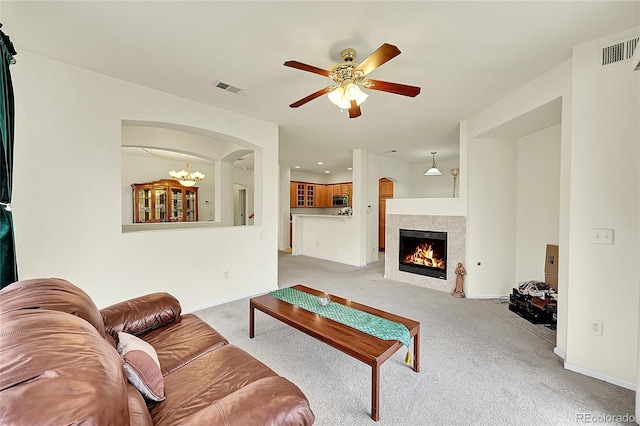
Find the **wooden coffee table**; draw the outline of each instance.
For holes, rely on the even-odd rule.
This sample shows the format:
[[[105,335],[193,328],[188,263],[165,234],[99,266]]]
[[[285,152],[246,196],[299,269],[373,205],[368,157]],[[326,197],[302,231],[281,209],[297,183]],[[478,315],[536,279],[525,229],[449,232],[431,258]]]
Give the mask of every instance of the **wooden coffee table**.
[[[380,412],[379,402],[380,366],[398,350],[404,345],[397,340],[383,340],[373,336],[283,301],[266,294],[250,299],[249,337],[254,338],[254,310],[257,309],[347,354],[372,367],[372,373],[371,416],[373,420],[379,420]],[[403,324],[408,328],[414,347],[413,370],[419,373],[420,337],[420,326],[419,322],[389,313],[336,296],[330,295],[331,301],[381,317],[385,319]],[[291,288],[315,295],[321,295],[323,292],[300,285],[296,285]]]

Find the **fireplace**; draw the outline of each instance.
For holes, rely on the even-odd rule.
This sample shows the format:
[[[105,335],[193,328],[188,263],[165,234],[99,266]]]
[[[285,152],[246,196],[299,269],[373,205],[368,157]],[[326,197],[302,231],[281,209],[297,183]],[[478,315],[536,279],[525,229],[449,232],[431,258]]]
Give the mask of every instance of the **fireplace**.
[[[399,270],[412,273],[436,278],[446,280],[447,242],[447,232],[440,232],[399,229]]]

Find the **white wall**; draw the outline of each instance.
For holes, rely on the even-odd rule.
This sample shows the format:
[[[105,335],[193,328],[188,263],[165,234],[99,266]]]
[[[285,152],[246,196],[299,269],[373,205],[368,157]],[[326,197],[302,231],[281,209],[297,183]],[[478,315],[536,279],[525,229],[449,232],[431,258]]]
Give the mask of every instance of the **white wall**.
[[[432,166],[432,161],[419,163],[410,164],[410,198],[448,198],[453,196],[453,177],[451,174],[451,169],[456,168],[460,168],[459,158],[453,159],[439,160],[436,155],[436,163],[438,168],[443,174],[439,176],[425,176],[424,172]],[[459,188],[459,184],[460,176],[458,176],[458,182],[456,185],[456,197],[460,195]]]
[[[410,168],[409,164],[403,161],[368,152],[367,157],[368,169],[365,181],[366,189],[366,196],[364,200],[364,215],[366,223],[366,239],[365,246],[367,263],[378,261],[378,253],[379,211],[378,201],[379,197],[379,179],[384,178],[392,180],[394,185],[394,198],[405,198],[410,196]],[[368,206],[371,206],[370,211]]]
[[[307,172],[291,169],[290,172],[290,180],[295,181],[315,183],[330,184],[335,183],[352,182],[353,178],[353,172],[349,171],[336,173],[324,174],[320,174]]]
[[[475,162],[473,158],[466,158],[468,150],[464,144],[470,145],[475,137],[521,117],[561,98],[560,192],[559,211],[559,262],[558,315],[556,348],[561,353],[566,352],[567,323],[569,313],[567,291],[569,271],[569,204],[572,134],[571,116],[572,104],[572,61],[569,59],[515,91],[508,96],[461,124],[461,196],[464,197],[466,189],[471,186],[474,179],[468,173],[464,174],[464,161]],[[468,269],[467,280],[468,285],[473,285],[479,293],[486,285],[491,287],[490,278],[482,276],[474,277],[473,270]],[[469,217],[467,232],[467,244],[468,250],[474,243],[477,247],[481,244],[482,235],[477,235]],[[489,251],[493,249],[492,241],[487,241]],[[467,261],[471,264],[474,260],[469,256]],[[487,280],[475,283],[476,278]],[[488,297],[492,293],[485,293]]]
[[[290,168],[280,166],[279,171],[279,230],[278,245],[279,251],[290,247],[290,202],[289,193],[291,177]]]
[[[517,139],[517,209],[516,256],[515,283],[532,280],[544,281],[545,250],[547,244],[559,245],[560,160],[561,130],[560,124]]]
[[[569,230],[570,234],[569,281],[568,293],[569,307],[566,361],[570,368],[593,372],[631,384],[636,383],[638,359],[638,307],[640,271],[638,257],[640,252],[639,229],[640,208],[638,195],[640,183],[639,143],[640,137],[640,72],[631,72],[629,64],[623,63],[602,68],[597,60],[600,49],[605,45],[638,36],[640,28],[634,29],[578,46],[573,50],[573,102],[572,129],[573,133]],[[590,243],[591,228],[611,228],[615,232],[613,245],[599,245]],[[596,336],[588,333],[589,319],[603,320],[603,336]]]
[[[470,164],[477,162],[471,155],[474,137],[557,98],[562,97],[562,111],[560,159],[559,244],[559,291],[557,353],[564,355],[566,368],[634,389],[638,374],[639,273],[638,259],[640,255],[639,227],[640,207],[639,187],[640,93],[640,73],[631,71],[629,64],[612,65],[604,69],[599,66],[600,49],[607,44],[638,36],[640,29],[634,29],[576,47],[571,58],[470,119],[468,123]],[[614,245],[590,244],[590,228],[611,228],[615,230]],[[469,221],[468,236],[473,244],[478,245],[478,227],[471,224],[474,219],[471,200],[475,185],[475,177],[469,179]],[[603,320],[604,336],[588,334],[589,319]],[[483,288],[485,283],[473,283]],[[469,273],[469,285],[473,282]]]
[[[519,282],[531,280],[544,280],[545,249],[547,244],[558,244],[559,230],[560,156],[560,124],[517,139],[488,139],[478,138],[469,142],[469,189],[468,222],[471,235],[468,242],[468,297],[496,297],[509,294]]]
[[[468,142],[468,201],[467,224],[467,283],[466,292],[469,297],[497,297],[510,293],[515,283],[516,243],[517,217],[516,213],[517,143],[511,139],[475,139]]]
[[[118,80],[21,51],[19,63],[12,68],[16,97],[16,117],[14,190],[17,260],[21,279],[55,276],[68,279],[86,290],[100,307],[131,297],[157,291],[167,291],[175,295],[186,311],[277,288],[277,197],[264,196],[263,188],[278,188],[277,151],[278,126]],[[260,148],[256,153],[256,226],[122,233],[121,148],[121,120],[168,122],[198,129],[241,145],[245,143]],[[252,252],[251,266],[247,268],[246,251],[249,246]],[[230,279],[223,279],[225,269],[230,271]]]

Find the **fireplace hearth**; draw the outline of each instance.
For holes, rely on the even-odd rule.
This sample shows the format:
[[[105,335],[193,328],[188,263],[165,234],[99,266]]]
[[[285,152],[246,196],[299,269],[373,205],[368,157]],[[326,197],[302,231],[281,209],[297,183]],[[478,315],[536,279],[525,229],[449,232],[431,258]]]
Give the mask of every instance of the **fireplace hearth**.
[[[402,271],[445,280],[447,275],[447,233],[430,231],[399,229],[399,270]]]

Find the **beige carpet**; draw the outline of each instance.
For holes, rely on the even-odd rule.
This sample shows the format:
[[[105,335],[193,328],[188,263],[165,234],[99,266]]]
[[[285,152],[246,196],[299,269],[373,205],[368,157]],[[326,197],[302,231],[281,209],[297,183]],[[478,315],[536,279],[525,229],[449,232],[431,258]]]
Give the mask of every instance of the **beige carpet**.
[[[562,360],[553,353],[555,332],[540,325],[533,325],[508,310],[507,304],[489,300],[456,299],[449,294],[384,279],[382,262],[359,268],[281,252],[279,256],[279,287],[300,283],[417,320],[421,322],[421,373],[414,373],[403,361],[404,351],[400,351],[381,366],[381,425],[561,425],[580,424],[579,418],[585,414],[611,416],[633,414],[635,392],[563,369]],[[368,366],[260,312],[256,313],[256,338],[248,339],[248,298],[196,312],[233,343],[241,347],[299,386],[309,399],[318,425],[373,425],[370,415],[371,370]]]

